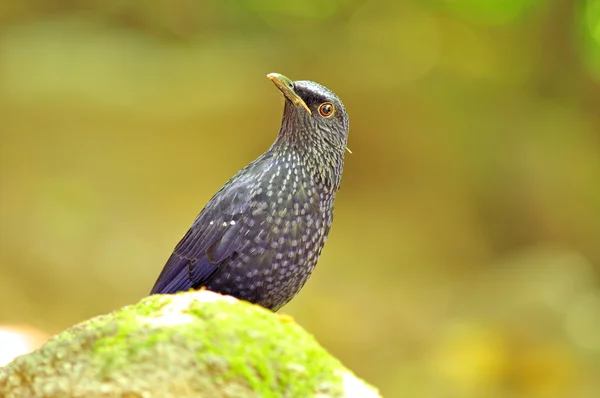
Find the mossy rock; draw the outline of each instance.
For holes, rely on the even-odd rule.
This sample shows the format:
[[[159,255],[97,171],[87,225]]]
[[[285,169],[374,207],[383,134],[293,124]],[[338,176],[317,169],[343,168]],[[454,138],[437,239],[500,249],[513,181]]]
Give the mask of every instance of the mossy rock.
[[[378,397],[378,393],[355,376],[322,348],[315,339],[288,317],[278,315],[255,305],[207,291],[197,291],[170,295],[153,295],[113,313],[90,319],[54,337],[38,350],[18,358],[0,370],[0,396],[8,398],[110,397],[145,398],[162,397],[236,397]]]

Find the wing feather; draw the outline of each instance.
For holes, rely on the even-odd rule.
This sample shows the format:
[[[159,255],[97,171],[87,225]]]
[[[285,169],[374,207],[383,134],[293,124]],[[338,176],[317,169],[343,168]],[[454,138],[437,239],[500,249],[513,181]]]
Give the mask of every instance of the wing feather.
[[[159,276],[150,294],[168,294],[200,287],[239,249],[240,241],[239,237],[243,226],[238,222],[243,214],[249,207],[251,193],[248,182],[234,178],[218,192],[217,192],[198,216],[189,230],[176,247]]]

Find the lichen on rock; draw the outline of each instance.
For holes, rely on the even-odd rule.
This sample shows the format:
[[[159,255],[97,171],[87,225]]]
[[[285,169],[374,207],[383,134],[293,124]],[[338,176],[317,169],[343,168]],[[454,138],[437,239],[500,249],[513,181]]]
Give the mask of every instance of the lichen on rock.
[[[110,397],[146,398],[161,397],[295,397],[378,397],[378,393],[355,376],[320,346],[314,338],[288,317],[278,315],[255,305],[208,291],[195,291],[172,295],[155,295],[110,314],[96,317],[75,326],[49,340],[43,347],[19,358],[0,370],[0,395],[7,398]]]

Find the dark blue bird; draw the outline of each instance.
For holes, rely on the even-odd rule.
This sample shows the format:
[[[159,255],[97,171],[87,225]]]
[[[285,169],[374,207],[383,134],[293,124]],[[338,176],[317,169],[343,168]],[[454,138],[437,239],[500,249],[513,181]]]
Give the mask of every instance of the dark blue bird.
[[[291,300],[300,290],[312,272],[320,255],[333,221],[333,206],[342,176],[349,124],[348,116],[340,99],[328,89],[312,81],[292,81],[283,75],[272,73],[267,76],[285,96],[285,103],[281,128],[275,141],[268,150],[232,177],[211,199],[195,220],[168,260],[150,294],[171,293],[204,287],[210,290],[255,303],[275,311]]]

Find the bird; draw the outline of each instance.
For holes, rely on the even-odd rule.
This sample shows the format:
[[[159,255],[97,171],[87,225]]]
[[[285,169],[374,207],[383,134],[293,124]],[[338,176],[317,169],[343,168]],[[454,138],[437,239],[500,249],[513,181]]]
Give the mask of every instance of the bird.
[[[216,192],[196,218],[167,261],[150,294],[171,294],[192,289],[206,289],[256,304],[275,312],[290,301],[301,289],[315,268],[333,222],[334,203],[341,181],[349,129],[348,115],[340,99],[329,89],[310,80],[294,81],[278,73],[269,73],[267,77],[284,96],[284,108],[280,130],[273,144],[261,155],[238,172]]]

